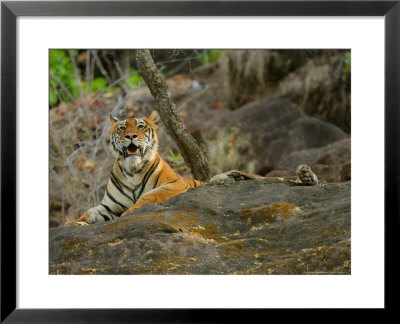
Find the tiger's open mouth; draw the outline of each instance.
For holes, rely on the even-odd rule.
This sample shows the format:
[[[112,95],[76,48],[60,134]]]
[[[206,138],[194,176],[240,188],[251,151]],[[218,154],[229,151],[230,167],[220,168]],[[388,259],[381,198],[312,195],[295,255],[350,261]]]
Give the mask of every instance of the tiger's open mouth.
[[[142,151],[141,148],[138,147],[132,143],[129,146],[124,149],[124,158],[135,155],[141,156]]]

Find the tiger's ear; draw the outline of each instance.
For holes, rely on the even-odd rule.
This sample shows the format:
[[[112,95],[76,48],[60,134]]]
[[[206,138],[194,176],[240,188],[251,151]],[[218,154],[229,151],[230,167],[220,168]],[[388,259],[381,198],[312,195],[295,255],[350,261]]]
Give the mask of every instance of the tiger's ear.
[[[156,111],[158,110],[154,110],[148,115],[147,119],[156,125],[157,125],[160,120],[160,116],[158,112]]]
[[[110,121],[113,126],[117,121],[118,123],[119,119],[118,118],[111,115],[110,116]]]

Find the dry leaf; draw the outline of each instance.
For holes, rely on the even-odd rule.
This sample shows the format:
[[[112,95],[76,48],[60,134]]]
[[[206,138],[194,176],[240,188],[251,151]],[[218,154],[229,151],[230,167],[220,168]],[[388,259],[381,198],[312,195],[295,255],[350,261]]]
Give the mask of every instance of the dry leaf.
[[[82,171],[84,169],[85,165],[85,164],[84,160],[80,160],[76,163],[78,170]]]
[[[93,170],[95,168],[95,164],[90,160],[86,160],[85,164],[84,165],[85,168],[89,170]]]
[[[211,107],[212,110],[225,109],[226,109],[226,108],[223,102],[215,102]]]

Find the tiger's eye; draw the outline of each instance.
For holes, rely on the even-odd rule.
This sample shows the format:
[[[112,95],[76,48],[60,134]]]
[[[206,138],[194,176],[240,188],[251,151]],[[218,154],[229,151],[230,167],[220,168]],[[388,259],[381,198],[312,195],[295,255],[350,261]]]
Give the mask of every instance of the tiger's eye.
[[[123,131],[127,128],[125,126],[121,125],[119,127],[118,125],[118,129],[121,131]]]
[[[137,126],[139,130],[140,129],[141,130],[145,128],[145,125],[141,125],[143,124]]]

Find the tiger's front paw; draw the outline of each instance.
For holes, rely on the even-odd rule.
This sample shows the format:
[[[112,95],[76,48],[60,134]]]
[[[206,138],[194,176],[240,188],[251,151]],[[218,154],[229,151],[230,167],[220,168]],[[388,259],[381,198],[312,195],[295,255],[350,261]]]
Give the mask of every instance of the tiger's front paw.
[[[90,225],[86,222],[79,221],[77,220],[72,220],[74,221],[70,221],[65,224],[65,226],[81,226]]]
[[[316,175],[308,165],[302,164],[303,165],[299,165],[296,169],[296,174],[298,178],[295,182],[298,184],[309,185],[317,185],[318,183],[318,179]]]
[[[67,226],[81,226],[88,225],[91,223],[93,223],[93,218],[89,212],[90,211],[86,212],[82,215],[82,216],[75,220],[70,221],[65,224]]]
[[[245,179],[240,172],[235,170],[232,170],[227,172],[219,174],[218,174],[211,178],[208,183],[211,184],[220,184],[233,183],[237,181],[241,181],[245,180]]]

